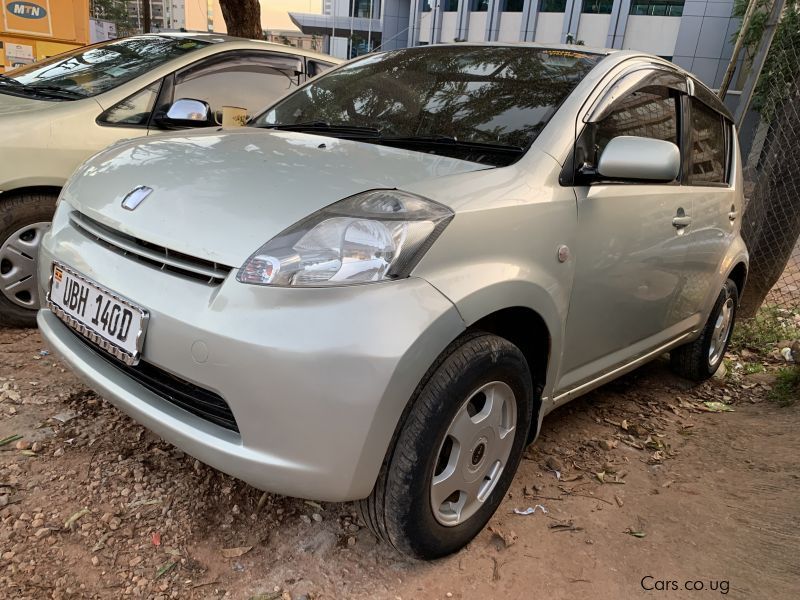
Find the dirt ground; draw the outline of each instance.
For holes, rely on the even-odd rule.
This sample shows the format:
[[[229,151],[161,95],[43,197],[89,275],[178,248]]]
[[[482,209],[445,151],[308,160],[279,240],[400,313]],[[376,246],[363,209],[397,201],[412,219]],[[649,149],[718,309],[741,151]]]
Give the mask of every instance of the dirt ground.
[[[50,355],[46,355],[37,332],[0,330],[0,439],[20,435],[0,447],[0,583],[6,598],[117,598],[121,597],[282,599],[545,598],[553,599],[700,598],[797,598],[800,587],[800,403],[783,409],[767,399],[772,377],[767,373],[744,375],[740,357],[732,356],[728,376],[693,388],[669,374],[664,361],[656,362],[555,412],[546,419],[540,439],[528,450],[508,496],[487,528],[461,553],[433,563],[409,561],[378,542],[356,521],[353,505],[317,504],[263,493],[203,465],[162,441],[86,389]],[[523,517],[512,511],[539,505],[545,509]]]

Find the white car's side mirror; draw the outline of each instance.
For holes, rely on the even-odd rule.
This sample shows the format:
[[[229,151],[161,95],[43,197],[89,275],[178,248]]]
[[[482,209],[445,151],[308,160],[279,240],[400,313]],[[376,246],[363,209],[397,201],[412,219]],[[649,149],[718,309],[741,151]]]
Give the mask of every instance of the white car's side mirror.
[[[666,141],[634,136],[618,136],[608,142],[599,159],[597,171],[603,178],[618,179],[648,180],[666,182],[673,181],[679,174],[681,165],[680,152],[676,144]]]
[[[190,127],[202,127],[215,124],[211,118],[211,109],[208,103],[200,100],[183,98],[175,101],[170,107],[162,120],[162,124],[167,126]]]

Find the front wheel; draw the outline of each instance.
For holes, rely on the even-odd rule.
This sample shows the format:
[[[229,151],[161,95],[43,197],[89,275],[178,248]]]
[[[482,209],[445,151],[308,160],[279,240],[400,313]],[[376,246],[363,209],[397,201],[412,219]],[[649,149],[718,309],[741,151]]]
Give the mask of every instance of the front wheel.
[[[401,552],[423,559],[437,558],[459,550],[481,531],[501,502],[512,481],[526,443],[532,416],[533,387],[527,362],[519,349],[505,339],[486,333],[474,333],[463,337],[448,348],[415,398],[394,445],[384,463],[372,494],[359,503],[362,518],[378,537],[390,543]]]
[[[36,327],[36,312],[40,305],[37,283],[36,269],[39,246],[44,235],[49,229],[57,198],[56,194],[42,193],[27,193],[0,200],[0,326],[11,327]]]
[[[711,377],[721,365],[731,338],[738,306],[739,292],[736,283],[729,279],[724,284],[701,335],[694,341],[674,349],[670,353],[671,367],[677,374],[694,381],[703,381]]]

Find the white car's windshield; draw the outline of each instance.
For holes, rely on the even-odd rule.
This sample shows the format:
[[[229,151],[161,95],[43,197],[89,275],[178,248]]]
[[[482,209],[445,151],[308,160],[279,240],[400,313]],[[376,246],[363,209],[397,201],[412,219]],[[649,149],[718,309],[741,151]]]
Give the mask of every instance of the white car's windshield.
[[[135,78],[170,60],[208,45],[208,42],[193,39],[158,36],[153,35],[129,38],[98,44],[11,71],[0,78],[0,92],[61,100],[71,100],[97,95]]]
[[[441,46],[409,49],[368,56],[322,76],[277,104],[254,121],[254,126],[299,130],[437,153],[495,165],[510,164],[521,156],[577,84],[603,56],[586,52],[516,46]]]

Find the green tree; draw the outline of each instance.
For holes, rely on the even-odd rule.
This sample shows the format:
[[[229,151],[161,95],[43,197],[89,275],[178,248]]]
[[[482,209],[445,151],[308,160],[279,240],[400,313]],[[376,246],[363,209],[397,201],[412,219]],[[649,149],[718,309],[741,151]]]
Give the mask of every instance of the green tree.
[[[752,108],[759,111],[767,119],[784,98],[774,92],[788,81],[793,80],[797,66],[797,54],[800,50],[800,0],[785,0],[783,15],[777,27],[770,50],[767,56],[752,99]],[[755,1],[757,7],[744,40],[746,53],[744,73],[748,72],[753,58],[763,35],[774,0],[735,0],[733,14],[741,18],[744,14],[750,1]],[[733,37],[734,41],[739,33],[738,29]]]

